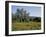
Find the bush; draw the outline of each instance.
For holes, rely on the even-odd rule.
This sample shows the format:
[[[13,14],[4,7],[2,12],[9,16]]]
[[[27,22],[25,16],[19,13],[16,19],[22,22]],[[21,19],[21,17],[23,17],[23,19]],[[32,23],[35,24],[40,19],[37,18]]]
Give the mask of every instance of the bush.
[[[29,20],[30,21],[32,21],[31,17]]]

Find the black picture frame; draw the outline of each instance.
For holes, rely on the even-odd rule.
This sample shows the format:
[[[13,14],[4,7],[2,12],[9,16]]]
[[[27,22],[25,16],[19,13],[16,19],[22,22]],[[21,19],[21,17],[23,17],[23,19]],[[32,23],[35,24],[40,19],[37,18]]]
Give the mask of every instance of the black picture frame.
[[[45,34],[45,3],[41,3],[35,2],[28,2],[16,1],[5,1],[5,36],[14,36],[25,35],[29,35],[40,34]],[[21,34],[13,34],[9,35],[9,9],[8,11],[9,7],[9,3],[23,3],[34,4],[42,4],[44,7],[43,11],[44,11],[43,15],[44,13],[44,31],[41,33],[33,33]]]

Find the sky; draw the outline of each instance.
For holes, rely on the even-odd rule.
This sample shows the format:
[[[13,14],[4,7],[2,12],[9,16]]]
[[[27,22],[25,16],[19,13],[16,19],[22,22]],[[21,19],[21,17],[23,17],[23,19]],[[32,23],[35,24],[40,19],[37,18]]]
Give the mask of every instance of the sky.
[[[41,17],[41,7],[31,6],[20,6],[12,5],[11,9],[14,15],[14,12],[15,14],[18,7],[18,9],[22,9],[22,8],[28,12],[29,12],[29,16]]]

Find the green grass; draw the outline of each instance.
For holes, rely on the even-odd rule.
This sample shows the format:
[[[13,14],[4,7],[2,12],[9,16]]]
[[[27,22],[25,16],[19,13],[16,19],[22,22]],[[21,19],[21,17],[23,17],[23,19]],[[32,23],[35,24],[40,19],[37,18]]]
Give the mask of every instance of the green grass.
[[[12,31],[16,31],[27,30],[40,30],[41,28],[41,23],[39,22],[15,22],[15,20],[12,24]]]

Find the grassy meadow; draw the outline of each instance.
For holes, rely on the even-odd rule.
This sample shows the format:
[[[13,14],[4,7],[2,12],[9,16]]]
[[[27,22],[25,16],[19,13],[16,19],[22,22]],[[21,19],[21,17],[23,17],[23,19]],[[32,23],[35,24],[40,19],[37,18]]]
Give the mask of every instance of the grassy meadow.
[[[34,21],[28,22],[23,22],[19,23],[21,22],[15,22],[15,20],[12,24],[12,31],[16,31],[25,30],[37,30],[41,29],[41,23],[39,22],[32,22]]]

